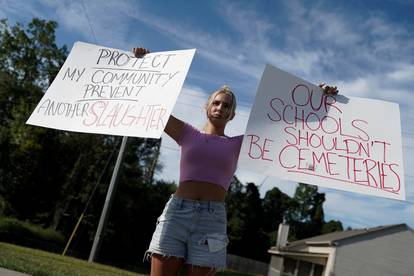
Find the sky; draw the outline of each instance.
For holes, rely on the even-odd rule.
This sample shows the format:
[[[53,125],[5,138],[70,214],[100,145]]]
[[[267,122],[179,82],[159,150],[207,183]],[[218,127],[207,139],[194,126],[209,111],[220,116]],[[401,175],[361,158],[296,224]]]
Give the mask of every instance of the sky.
[[[265,65],[270,64],[315,84],[324,82],[338,86],[341,95],[374,99],[398,103],[400,107],[404,166],[405,172],[406,202],[323,188],[318,189],[326,194],[324,208],[326,219],[340,220],[345,227],[361,228],[400,223],[406,223],[414,229],[414,124],[414,16],[414,0],[400,0],[276,1],[233,0],[219,1],[146,1],[130,0],[108,1],[0,0],[0,18],[7,18],[10,25],[19,22],[26,25],[33,17],[57,21],[56,39],[59,46],[67,45],[69,50],[76,40],[126,50],[140,45],[154,52],[197,48],[196,53],[179,97],[173,111],[173,115],[199,128],[203,127],[206,121],[203,106],[211,92],[226,84],[236,92],[238,107],[235,118],[226,129],[226,134],[231,136],[244,133],[257,88]],[[179,182],[179,148],[171,138],[163,134],[160,159],[164,169],[155,176],[159,179]],[[258,185],[262,197],[270,188],[277,187],[290,196],[294,193],[297,183],[256,174],[238,169],[235,174],[243,183],[252,182]]]

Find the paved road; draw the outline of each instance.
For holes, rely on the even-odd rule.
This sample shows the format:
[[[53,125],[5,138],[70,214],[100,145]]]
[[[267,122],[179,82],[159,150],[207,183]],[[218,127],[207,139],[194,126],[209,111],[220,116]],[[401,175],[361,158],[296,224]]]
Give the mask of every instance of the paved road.
[[[15,271],[10,270],[3,268],[0,267],[0,276],[29,276],[29,274],[27,274]]]

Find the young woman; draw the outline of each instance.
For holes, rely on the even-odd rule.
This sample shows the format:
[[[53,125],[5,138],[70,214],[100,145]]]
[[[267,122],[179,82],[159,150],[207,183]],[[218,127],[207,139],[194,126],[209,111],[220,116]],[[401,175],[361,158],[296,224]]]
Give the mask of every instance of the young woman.
[[[205,106],[207,122],[204,128],[200,131],[173,116],[170,117],[164,131],[181,146],[180,175],[180,182],[177,190],[170,198],[157,222],[156,228],[146,255],[151,257],[151,275],[178,275],[182,268],[186,267],[186,275],[213,275],[217,269],[222,269],[226,266],[227,222],[225,202],[225,196],[235,171],[242,142],[243,135],[232,137],[225,136],[225,128],[227,123],[235,117],[236,99],[229,87],[224,86],[210,96]],[[149,52],[143,48],[134,48],[133,52],[138,58]],[[335,94],[336,88],[327,87],[324,92]]]

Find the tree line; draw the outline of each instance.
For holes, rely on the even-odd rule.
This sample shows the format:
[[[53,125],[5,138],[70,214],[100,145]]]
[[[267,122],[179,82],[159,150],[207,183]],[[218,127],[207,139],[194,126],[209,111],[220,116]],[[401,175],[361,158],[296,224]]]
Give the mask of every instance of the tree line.
[[[84,258],[88,258],[122,137],[70,132],[25,125],[26,121],[59,70],[68,55],[67,46],[57,47],[55,35],[57,23],[34,18],[26,27],[18,23],[10,27],[6,19],[0,20],[0,216],[12,217],[59,231],[68,239],[80,215],[84,217],[69,250],[70,254]],[[158,216],[167,200],[177,187],[176,182],[154,181],[154,174],[162,172],[162,165],[158,160],[160,139],[130,138],[127,147],[119,179],[119,183],[107,226],[104,232],[103,241],[98,259],[107,260],[119,265],[139,265],[150,240]],[[325,221],[323,210],[324,195],[314,186],[299,184],[293,197],[289,197],[277,188],[268,191],[262,200],[255,183],[242,184],[235,176],[226,199],[228,214],[229,253],[264,261],[269,259],[268,249],[275,243],[278,224],[284,221],[291,225],[290,241],[342,229],[340,221]]]

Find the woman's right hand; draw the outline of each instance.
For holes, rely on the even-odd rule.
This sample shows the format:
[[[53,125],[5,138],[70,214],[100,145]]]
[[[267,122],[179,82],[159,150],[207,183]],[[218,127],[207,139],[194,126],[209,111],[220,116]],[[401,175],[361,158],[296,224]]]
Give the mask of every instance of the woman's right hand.
[[[132,51],[134,55],[137,58],[141,58],[145,55],[151,52],[147,49],[142,47],[136,47],[135,49],[134,47]]]
[[[339,91],[336,86],[329,86],[324,83],[322,83],[318,85],[320,86],[318,87],[322,88],[324,94],[331,95],[337,95]]]

